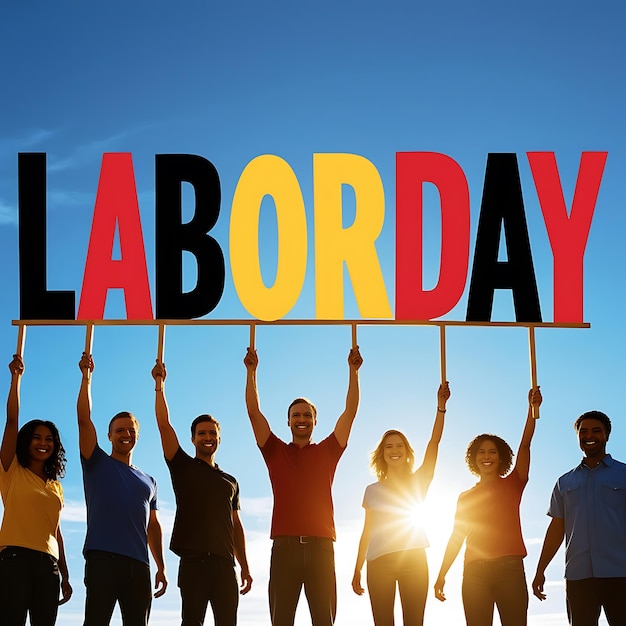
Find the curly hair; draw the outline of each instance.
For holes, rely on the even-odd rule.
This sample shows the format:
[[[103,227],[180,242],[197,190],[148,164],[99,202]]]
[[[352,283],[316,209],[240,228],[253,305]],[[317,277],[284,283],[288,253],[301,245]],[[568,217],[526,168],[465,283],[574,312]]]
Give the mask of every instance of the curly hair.
[[[415,459],[415,454],[413,449],[406,436],[399,430],[392,429],[385,432],[382,437],[375,450],[371,452],[370,459],[370,465],[380,482],[386,478],[388,469],[387,463],[384,459],[385,439],[392,435],[396,435],[400,437],[404,444],[406,452],[406,470],[407,474],[412,473]]]
[[[465,458],[466,463],[470,472],[476,476],[480,476],[480,472],[476,462],[476,456],[479,449],[484,441],[492,441],[495,445],[499,455],[500,461],[498,471],[499,476],[505,476],[511,468],[512,460],[514,455],[512,450],[506,441],[496,435],[483,433],[474,438],[467,447]]]
[[[54,447],[51,455],[44,463],[44,472],[47,478],[52,480],[56,480],[64,477],[66,462],[65,451],[60,439],[59,431],[53,422],[46,420],[34,419],[23,425],[18,432],[16,444],[16,455],[19,463],[24,467],[28,467],[31,459],[29,449],[35,430],[38,426],[44,426],[48,428],[52,434]]]

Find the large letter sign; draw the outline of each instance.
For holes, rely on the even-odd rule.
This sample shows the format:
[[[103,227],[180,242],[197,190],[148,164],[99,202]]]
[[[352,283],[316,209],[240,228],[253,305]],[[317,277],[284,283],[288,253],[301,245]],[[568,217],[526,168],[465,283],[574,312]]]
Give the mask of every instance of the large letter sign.
[[[470,192],[462,167],[449,156],[433,152],[404,152],[396,154],[395,266],[395,314],[391,308],[377,248],[386,216],[383,180],[372,162],[356,154],[313,154],[312,233],[307,226],[307,209],[297,175],[286,161],[274,155],[257,156],[242,171],[230,207],[228,260],[217,237],[209,235],[220,217],[221,192],[219,174],[210,161],[198,155],[155,155],[155,283],[156,319],[189,320],[211,314],[222,298],[228,261],[236,293],[245,310],[257,320],[276,321],[288,315],[300,298],[308,267],[314,267],[316,320],[344,320],[344,278],[349,277],[361,318],[427,321],[446,315],[458,304],[467,285],[470,243]],[[542,323],[542,318],[517,157],[515,153],[489,153],[487,160],[466,312],[466,322],[490,323],[495,290],[508,290],[513,300],[516,322],[530,324]],[[77,320],[103,320],[108,290],[123,289],[128,320],[153,320],[154,315],[131,153],[103,154]],[[561,324],[583,323],[583,260],[607,156],[607,152],[583,152],[569,214],[553,152],[529,152],[527,156],[553,254],[554,321]],[[48,291],[46,265],[46,154],[18,154],[20,307],[21,320],[73,320],[76,316],[74,291]],[[433,184],[439,195],[441,234],[439,259],[424,259],[423,186]],[[276,275],[267,285],[261,270],[261,206],[268,197],[273,203],[277,226]],[[183,253],[192,254],[197,266],[197,280],[191,291],[183,292]],[[182,185],[187,183],[193,188],[195,203],[192,219],[183,223]],[[354,220],[346,226],[343,190],[349,187],[355,198]],[[439,270],[436,286],[425,290],[423,276],[427,262]],[[119,241],[119,258],[112,258],[116,233]],[[314,263],[307,256],[312,248]]]

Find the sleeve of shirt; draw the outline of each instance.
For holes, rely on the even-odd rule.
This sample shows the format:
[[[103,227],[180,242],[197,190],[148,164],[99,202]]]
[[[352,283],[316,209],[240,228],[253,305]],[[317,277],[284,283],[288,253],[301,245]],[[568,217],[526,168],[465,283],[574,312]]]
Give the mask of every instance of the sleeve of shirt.
[[[150,510],[154,510],[157,511],[158,509],[157,489],[157,485],[156,480],[152,478],[154,489],[152,497],[149,504],[150,506]]]
[[[7,489],[8,486],[15,471],[16,463],[18,463],[17,456],[15,455],[10,465],[8,470],[5,471],[1,463],[0,464],[0,488],[3,490]]]
[[[362,507],[365,509],[367,509],[369,507],[368,502],[368,495],[369,487],[366,487],[363,497],[362,503]]]
[[[266,460],[271,457],[275,453],[277,442],[280,441],[273,432],[270,432],[268,438],[263,446],[258,446],[263,456]]]
[[[550,505],[547,513],[550,517],[562,519],[564,518],[564,506],[563,499],[559,485],[558,480],[555,485],[551,496]]]
[[[325,445],[332,459],[337,463],[349,445],[347,443],[345,447],[342,447],[338,441],[334,431],[319,444],[321,445]]]
[[[239,485],[237,481],[235,481],[235,493],[232,500],[232,509],[233,511],[238,510],[240,510],[240,492]]]

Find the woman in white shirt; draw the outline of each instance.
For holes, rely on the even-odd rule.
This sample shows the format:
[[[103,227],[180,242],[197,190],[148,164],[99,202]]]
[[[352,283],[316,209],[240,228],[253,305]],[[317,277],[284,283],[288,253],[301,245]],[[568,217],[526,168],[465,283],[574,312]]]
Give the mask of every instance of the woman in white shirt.
[[[422,626],[428,587],[428,571],[425,551],[428,541],[423,527],[415,523],[433,477],[438,453],[438,447],[443,432],[446,404],[450,396],[448,382],[439,386],[437,412],[430,440],[427,445],[422,465],[414,471],[415,454],[405,435],[396,429],[384,433],[376,449],[372,452],[370,464],[379,480],[367,487],[364,496],[365,520],[360,542],[352,584],[354,592],[361,596],[364,592],[361,582],[361,569],[367,559],[367,584],[375,626],[392,626],[394,622],[394,609],[396,586],[399,591],[402,606],[404,626]]]

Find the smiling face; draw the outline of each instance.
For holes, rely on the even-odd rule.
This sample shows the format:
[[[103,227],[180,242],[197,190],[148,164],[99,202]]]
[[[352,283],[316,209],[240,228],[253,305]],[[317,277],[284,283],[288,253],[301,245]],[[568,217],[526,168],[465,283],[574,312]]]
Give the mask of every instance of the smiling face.
[[[479,446],[476,453],[475,462],[481,477],[495,476],[499,476],[500,464],[501,461],[497,446],[494,441],[485,438]]]
[[[111,422],[108,437],[112,444],[112,456],[116,457],[126,457],[131,454],[138,438],[138,425],[135,419],[131,417],[117,417]]]
[[[28,450],[31,461],[43,463],[51,457],[54,451],[54,438],[50,429],[44,425],[38,425],[34,430]]]
[[[407,459],[407,451],[403,438],[396,434],[391,434],[386,437],[383,446],[383,458],[387,465],[388,469],[395,468],[402,468],[406,465]]]
[[[195,428],[195,432],[191,439],[196,451],[196,458],[203,460],[213,465],[213,458],[216,452],[220,442],[220,434],[219,427],[216,423],[209,421],[203,421],[196,424]]]
[[[288,424],[292,433],[292,441],[297,444],[304,445],[310,441],[316,422],[315,412],[310,404],[306,402],[299,402],[291,406],[289,413]]]
[[[582,420],[579,425],[577,433],[578,433],[579,445],[587,459],[601,460],[606,454],[606,445],[608,438],[604,424],[600,420],[588,418]]]

